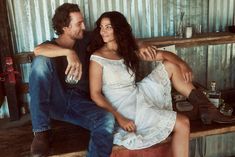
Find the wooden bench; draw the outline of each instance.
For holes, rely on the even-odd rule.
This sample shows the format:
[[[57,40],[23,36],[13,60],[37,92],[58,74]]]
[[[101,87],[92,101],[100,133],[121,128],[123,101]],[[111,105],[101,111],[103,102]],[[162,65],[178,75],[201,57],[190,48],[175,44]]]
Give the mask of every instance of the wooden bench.
[[[165,157],[170,156],[172,155],[168,154],[170,147],[170,136],[169,138],[162,142],[162,143],[158,144],[146,149],[136,150],[129,150],[123,147],[119,146],[114,146],[112,152],[111,157],[147,157],[155,157],[158,153],[157,157]],[[192,139],[205,136],[221,134],[227,133],[235,131],[235,125],[233,124],[221,124],[203,125],[201,121],[199,120],[193,120],[195,121],[191,121],[191,129],[190,138]],[[31,63],[34,56],[32,52],[27,52],[29,53],[24,53],[16,55],[15,54],[14,60],[17,65],[29,63]],[[24,94],[28,93],[28,83],[18,82],[17,87],[18,94],[16,95]],[[235,92],[233,90],[232,92],[228,92],[224,94],[224,97],[230,101],[231,101],[235,102],[233,96]],[[71,156],[78,153],[79,154],[86,154],[86,150],[81,150],[83,151],[75,152],[71,152]],[[19,102],[25,106],[27,106],[29,102]],[[55,151],[54,154],[58,154]],[[87,143],[87,140],[86,142],[83,143]]]
[[[55,121],[52,122],[53,132],[53,139],[52,148],[50,153],[50,157],[85,157],[88,144],[89,136],[89,131],[80,127],[63,122]],[[1,156],[15,156],[16,153],[19,156],[28,156],[29,152],[30,145],[32,141],[33,137],[29,115],[26,115],[22,117],[20,126],[15,127],[17,121],[11,122],[11,125],[6,126],[4,130],[2,125],[0,128],[0,139],[1,143],[0,147],[1,151]],[[129,150],[120,146],[114,146],[112,152],[111,157],[170,157],[165,154],[171,149],[170,144],[170,137],[161,143],[146,149],[136,150]],[[197,138],[214,135],[216,136],[220,135],[224,138],[224,135],[235,131],[235,125],[227,124],[221,124],[203,125],[200,120],[191,121],[191,134],[190,132],[191,141],[193,141]],[[231,140],[227,142],[231,144]]]

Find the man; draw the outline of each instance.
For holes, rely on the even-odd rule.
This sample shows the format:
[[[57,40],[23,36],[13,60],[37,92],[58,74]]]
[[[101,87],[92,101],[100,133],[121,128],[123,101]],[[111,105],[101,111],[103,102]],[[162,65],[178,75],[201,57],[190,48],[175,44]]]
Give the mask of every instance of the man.
[[[108,157],[112,151],[113,133],[115,121],[112,114],[100,108],[90,100],[89,93],[88,76],[89,56],[86,51],[90,41],[91,36],[89,32],[85,32],[84,20],[79,8],[78,5],[66,3],[57,8],[52,20],[54,29],[58,35],[58,38],[43,44],[35,48],[34,52],[37,57],[33,60],[29,82],[31,102],[30,103],[30,108],[34,137],[31,147],[31,152],[32,156],[46,156],[49,152],[51,128],[50,125],[50,119],[62,120],[85,128],[91,131],[91,137],[88,150],[88,157]],[[143,45],[139,55],[148,58],[154,57],[155,53],[155,48],[148,46],[146,47]],[[187,80],[191,81],[191,70],[187,66],[183,66],[182,71]],[[75,84],[70,84],[65,82],[65,78],[68,82],[77,83]],[[175,56],[172,56],[175,60]]]
[[[30,108],[34,138],[31,147],[31,156],[47,156],[49,152],[51,130],[50,123],[51,118],[68,122],[81,126],[91,131],[91,138],[89,143],[88,156],[91,157],[108,157],[112,151],[113,132],[115,121],[112,114],[100,108],[90,100],[88,89],[88,65],[89,59],[86,50],[91,36],[83,30],[85,30],[84,20],[79,8],[78,5],[65,3],[56,9],[53,19],[53,27],[58,35],[58,38],[48,42],[53,49],[52,54],[50,51],[39,53],[36,47],[35,52],[36,57],[33,62],[29,82],[31,102],[30,103]],[[65,74],[69,75],[74,74],[79,82],[76,84],[65,84]]]

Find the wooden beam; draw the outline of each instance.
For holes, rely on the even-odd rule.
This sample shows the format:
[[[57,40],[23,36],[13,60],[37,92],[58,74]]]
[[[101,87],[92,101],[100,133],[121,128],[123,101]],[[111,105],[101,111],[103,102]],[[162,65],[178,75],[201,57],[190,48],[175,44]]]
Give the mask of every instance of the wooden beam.
[[[191,121],[190,123],[191,129],[190,138],[196,138],[205,136],[209,136],[214,135],[227,133],[231,132],[235,132],[235,124],[223,124],[213,123],[210,125],[205,125],[199,120],[195,120],[197,121]]]
[[[235,33],[223,32],[220,32],[216,33],[204,33],[197,35],[196,35],[191,38],[177,38],[173,36],[163,37],[148,38],[142,39],[138,39],[145,42],[146,42],[150,44],[155,45],[160,47],[170,45],[174,45],[177,47],[189,47],[205,45],[215,45],[220,44],[235,43]]]
[[[3,72],[7,70],[3,68],[7,67],[6,66],[5,63],[5,57],[13,57],[13,50],[11,37],[8,19],[6,4],[6,0],[1,0],[0,3],[0,27],[1,25],[0,34],[0,48],[1,62],[1,66],[3,70]],[[7,78],[6,81],[4,83],[5,91],[7,98],[9,111],[11,120],[18,120],[20,117],[20,115],[18,103],[16,93],[15,83],[13,83],[7,82]]]
[[[145,38],[140,38],[137,40],[143,41],[149,44],[155,45],[160,47],[170,45],[174,45],[177,47],[188,47],[204,45],[215,45],[220,44],[235,43],[235,33],[223,32],[220,32],[216,33],[203,33],[199,35],[195,36],[194,36],[191,38],[176,38],[172,36],[165,37]],[[35,56],[34,56],[33,52],[22,52],[13,56],[16,64],[21,64],[30,63]]]
[[[21,53],[14,55],[14,62],[17,64],[22,64],[31,63],[34,57],[35,57],[33,53],[34,52],[24,52],[22,53]]]

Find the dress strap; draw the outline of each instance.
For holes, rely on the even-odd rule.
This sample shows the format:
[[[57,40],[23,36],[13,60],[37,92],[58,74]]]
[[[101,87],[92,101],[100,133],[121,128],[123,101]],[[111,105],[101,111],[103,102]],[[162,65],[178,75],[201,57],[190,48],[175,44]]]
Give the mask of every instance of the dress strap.
[[[91,60],[96,62],[102,66],[103,66],[104,62],[103,64],[103,60],[102,57],[95,55],[91,55],[90,60]]]

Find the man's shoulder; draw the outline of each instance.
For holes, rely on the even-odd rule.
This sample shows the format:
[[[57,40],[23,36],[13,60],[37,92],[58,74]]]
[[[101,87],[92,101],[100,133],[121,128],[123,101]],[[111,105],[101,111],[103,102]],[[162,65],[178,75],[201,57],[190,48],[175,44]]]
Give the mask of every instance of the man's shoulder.
[[[55,42],[55,38],[54,38],[50,40],[47,40],[43,42],[40,44],[38,45],[47,44],[56,44],[54,45],[58,44]]]
[[[46,43],[55,44],[56,46],[57,42],[56,44],[56,38],[52,38],[51,40],[47,40],[42,43]]]

